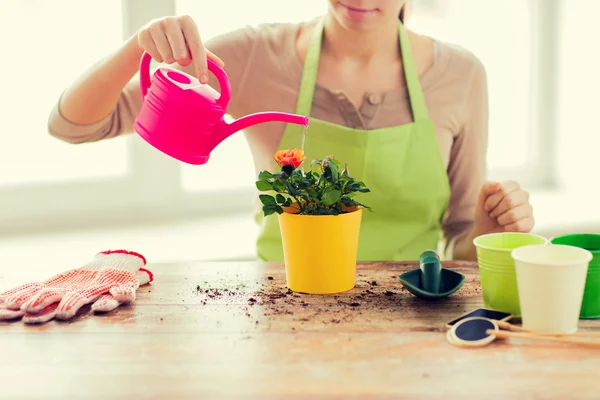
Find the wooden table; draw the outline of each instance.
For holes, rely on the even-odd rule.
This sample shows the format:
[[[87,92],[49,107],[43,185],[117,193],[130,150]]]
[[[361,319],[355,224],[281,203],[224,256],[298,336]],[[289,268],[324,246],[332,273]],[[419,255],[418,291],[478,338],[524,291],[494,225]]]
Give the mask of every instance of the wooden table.
[[[445,265],[466,275],[466,282],[461,290],[445,300],[433,302],[417,299],[401,288],[397,275],[417,266],[413,264],[375,263],[358,265],[356,288],[344,294],[325,296],[299,295],[287,291],[283,266],[279,264],[235,263],[150,264],[156,276],[155,283],[140,289],[135,305],[122,307],[104,316],[90,314],[89,307],[68,323],[55,321],[39,326],[24,326],[22,322],[0,323],[0,399],[38,398],[49,399],[209,399],[225,397],[265,398],[503,398],[598,398],[600,394],[600,348],[518,340],[496,342],[486,348],[464,349],[455,347],[446,342],[444,322],[483,305],[476,266],[469,263],[450,263]],[[580,329],[600,331],[600,321],[582,321]]]

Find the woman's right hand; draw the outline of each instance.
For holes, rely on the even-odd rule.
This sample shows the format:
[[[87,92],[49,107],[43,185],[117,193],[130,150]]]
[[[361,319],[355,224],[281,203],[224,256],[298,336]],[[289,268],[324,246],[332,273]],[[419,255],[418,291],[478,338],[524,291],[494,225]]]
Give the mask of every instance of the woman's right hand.
[[[197,27],[191,16],[173,16],[156,19],[150,22],[139,31],[137,37],[139,45],[158,62],[164,62],[170,64],[177,63],[182,66],[188,66],[193,62],[196,75],[202,84],[208,83],[208,77],[207,56],[223,68],[224,63],[221,59],[204,47]]]

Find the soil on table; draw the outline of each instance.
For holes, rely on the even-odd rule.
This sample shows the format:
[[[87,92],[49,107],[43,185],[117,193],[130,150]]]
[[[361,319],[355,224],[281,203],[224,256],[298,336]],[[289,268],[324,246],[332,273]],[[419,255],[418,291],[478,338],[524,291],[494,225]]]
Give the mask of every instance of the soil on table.
[[[282,287],[279,280],[275,280],[272,276],[266,277],[265,283],[257,282],[255,284],[232,286],[228,288],[218,288],[205,289],[198,285],[194,292],[202,297],[201,304],[226,303],[244,304],[244,312],[246,317],[254,319],[258,314],[264,316],[283,316],[301,324],[308,323],[338,324],[344,322],[349,322],[357,318],[368,320],[373,314],[377,314],[377,319],[387,319],[391,321],[398,318],[398,312],[418,309],[427,305],[410,294],[399,283],[396,275],[381,277],[375,280],[369,278],[363,274],[358,273],[355,288],[347,292],[329,295],[312,295],[294,292],[286,287]],[[461,290],[463,296],[479,296],[481,292],[475,293],[478,289],[465,284]]]

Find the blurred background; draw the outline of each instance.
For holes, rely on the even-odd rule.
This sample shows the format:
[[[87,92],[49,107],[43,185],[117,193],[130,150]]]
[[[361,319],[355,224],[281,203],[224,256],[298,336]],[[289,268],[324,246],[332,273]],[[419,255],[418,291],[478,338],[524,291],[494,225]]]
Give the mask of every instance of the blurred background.
[[[3,144],[0,148],[0,275],[8,275],[11,269],[61,270],[76,267],[97,252],[109,248],[126,248],[142,252],[151,262],[253,258],[256,227],[252,216],[255,198],[252,159],[242,133],[234,135],[214,150],[211,161],[203,166],[187,166],[161,155],[134,134],[89,145],[71,145],[52,138],[47,131],[47,117],[63,89],[90,65],[114,49],[151,18],[176,14],[192,14],[205,40],[232,29],[267,22],[299,22],[325,12],[327,0],[282,1],[278,0],[222,0],[215,2],[192,0],[1,0],[0,5],[3,62],[0,67],[2,79],[1,115]],[[599,0],[415,0],[406,25],[412,30],[468,48],[484,62],[488,74],[490,105],[489,175],[491,179],[516,179],[530,192],[537,222],[535,232],[551,237],[557,232],[600,231],[600,220],[595,197],[600,191],[594,179],[599,146],[598,105],[600,58],[594,54],[597,45],[590,33],[595,32],[600,6]]]

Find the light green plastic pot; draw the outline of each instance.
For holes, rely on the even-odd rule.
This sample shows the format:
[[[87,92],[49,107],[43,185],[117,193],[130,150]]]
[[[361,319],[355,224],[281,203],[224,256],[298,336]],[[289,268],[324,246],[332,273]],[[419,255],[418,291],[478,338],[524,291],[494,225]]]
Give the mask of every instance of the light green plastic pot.
[[[581,319],[593,319],[600,318],[600,234],[589,234],[581,233],[579,234],[571,234],[558,236],[551,239],[551,243],[558,244],[568,245],[582,248],[591,252],[593,257],[589,264],[580,315]]]
[[[476,249],[479,267],[480,278],[483,295],[484,307],[490,309],[512,314],[515,318],[521,316],[514,258],[510,255],[513,249],[523,246],[535,244],[545,244],[549,241],[541,236],[528,233],[504,232],[483,235],[475,238],[474,243]]]

